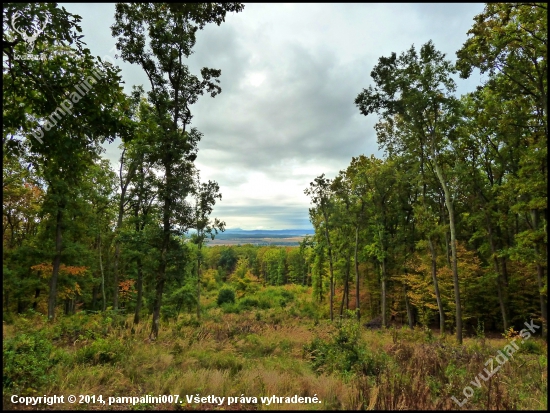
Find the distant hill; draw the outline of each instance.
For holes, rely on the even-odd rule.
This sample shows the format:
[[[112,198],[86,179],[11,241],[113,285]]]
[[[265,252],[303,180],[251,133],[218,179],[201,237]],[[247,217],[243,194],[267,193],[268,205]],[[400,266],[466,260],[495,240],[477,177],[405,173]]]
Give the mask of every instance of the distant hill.
[[[294,229],[272,230],[256,229],[258,230],[243,230],[239,228],[235,228],[233,229],[226,229],[226,231],[222,233],[221,232],[216,235],[216,238],[221,240],[224,239],[249,238],[278,238],[301,237],[314,234],[314,229]]]

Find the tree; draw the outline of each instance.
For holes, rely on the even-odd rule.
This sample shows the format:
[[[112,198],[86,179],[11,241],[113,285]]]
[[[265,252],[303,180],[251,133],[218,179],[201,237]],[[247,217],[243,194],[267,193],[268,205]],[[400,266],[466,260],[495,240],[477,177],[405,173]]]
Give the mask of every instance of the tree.
[[[150,82],[149,100],[157,112],[157,122],[163,132],[156,147],[160,166],[164,175],[164,181],[159,188],[159,197],[162,203],[163,239],[161,249],[161,260],[157,276],[151,337],[155,339],[158,335],[161,304],[165,281],[168,250],[172,233],[186,230],[191,222],[190,209],[185,206],[185,199],[192,189],[192,163],[196,157],[197,143],[202,135],[194,128],[187,130],[192,118],[189,106],[197,102],[198,97],[206,92],[213,97],[222,91],[218,84],[221,71],[205,68],[201,70],[202,80],[191,74],[184,60],[190,56],[195,42],[195,35],[198,29],[211,22],[221,24],[227,11],[240,12],[244,7],[238,3],[186,5],[170,5],[166,3],[131,4],[116,4],[115,23],[112,27],[112,34],[117,37],[116,45],[123,59],[127,62],[140,65],[145,72]],[[175,221],[178,221],[179,228],[176,232]],[[149,46],[146,47],[148,33]]]
[[[500,129],[503,125],[516,126],[515,136],[520,137],[519,148],[524,149],[518,158],[520,167],[503,186],[510,186],[517,193],[530,195],[515,203],[514,212],[531,214],[529,228],[522,236],[516,238],[522,251],[520,258],[530,254],[525,251],[531,249],[536,257],[541,317],[544,323],[547,319],[547,306],[544,282],[544,268],[547,258],[547,190],[548,182],[547,157],[548,123],[547,102],[548,98],[547,85],[548,18],[546,3],[491,3],[486,5],[484,12],[475,17],[475,24],[468,32],[469,38],[457,53],[458,59],[457,64],[463,78],[469,77],[475,67],[490,76],[482,94],[487,101],[496,99],[500,109],[512,108],[521,113],[506,121],[499,119],[497,123]],[[484,117],[481,113],[476,118]]]
[[[214,181],[209,181],[206,183],[200,183],[200,178],[197,170],[196,177],[196,185],[194,191],[195,204],[194,209],[194,217],[192,226],[196,230],[191,239],[198,246],[197,261],[197,318],[200,319],[201,312],[200,307],[201,259],[202,247],[208,235],[213,240],[219,231],[225,231],[225,222],[221,221],[216,218],[212,222],[209,218],[217,199],[221,199],[222,195],[219,191],[219,185]]]
[[[453,277],[455,292],[457,339],[462,344],[462,322],[456,246],[456,222],[449,175],[443,168],[445,157],[443,153],[452,143],[453,135],[459,119],[459,102],[453,95],[456,88],[455,83],[451,77],[455,70],[450,62],[444,59],[446,55],[436,50],[431,41],[422,46],[418,55],[413,46],[398,57],[394,52],[389,58],[381,57],[378,64],[371,73],[376,86],[365,89],[357,97],[355,102],[363,115],[378,113],[384,121],[393,126],[395,116],[402,117],[404,126],[411,132],[407,134],[393,134],[397,145],[412,151],[414,147],[425,146],[429,152],[431,162],[445,196],[445,202],[448,212],[451,242]],[[378,124],[378,129],[387,127],[383,122]],[[387,145],[389,141],[379,140],[382,145]]]
[[[52,258],[52,271],[48,309],[48,318],[54,319],[57,289],[57,280],[62,256],[64,219],[70,214],[68,210],[73,192],[81,183],[86,170],[99,153],[99,145],[106,140],[111,141],[124,131],[124,114],[126,102],[120,83],[119,70],[92,57],[88,49],[84,49],[77,33],[79,17],[71,14],[53,4],[45,5],[24,5],[8,4],[3,7],[4,27],[4,53],[8,58],[4,60],[3,87],[6,104],[3,147],[11,153],[25,151],[33,167],[46,183],[47,189],[44,206],[55,222],[54,236],[55,242],[55,251]],[[17,58],[27,49],[20,38],[11,41],[15,36],[9,23],[16,14],[23,17],[19,21],[22,29],[29,30],[36,19],[49,19],[52,23],[35,42],[33,53],[43,53],[47,55],[47,60],[28,60]],[[73,53],[63,54],[55,53],[60,49],[67,50]],[[23,135],[30,136],[27,140],[20,140]]]
[[[332,213],[332,209],[330,187],[331,181],[322,174],[315,178],[314,182],[310,182],[310,187],[304,190],[305,194],[311,197],[311,201],[322,217],[323,221],[324,234],[329,257],[330,285],[330,318],[333,322],[333,310],[334,288],[333,251],[331,241],[329,234],[329,225],[330,227],[329,217]],[[315,215],[315,211],[310,210],[310,216]]]

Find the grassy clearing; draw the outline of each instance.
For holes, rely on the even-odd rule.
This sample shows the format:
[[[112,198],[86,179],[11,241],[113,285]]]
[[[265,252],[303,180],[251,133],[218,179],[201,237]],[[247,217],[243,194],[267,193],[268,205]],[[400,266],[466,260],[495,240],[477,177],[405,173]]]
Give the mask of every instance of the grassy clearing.
[[[158,395],[190,395],[226,397],[224,405],[209,403],[188,403],[175,405],[143,403],[134,405],[73,404],[37,405],[41,409],[240,409],[460,409],[451,396],[462,402],[465,398],[463,391],[466,386],[473,387],[473,393],[461,409],[547,409],[547,351],[545,342],[533,337],[526,340],[492,378],[486,381],[479,379],[479,388],[471,383],[485,367],[485,363],[509,343],[506,339],[466,338],[463,346],[456,346],[453,337],[441,337],[423,329],[391,329],[384,331],[368,331],[351,320],[331,323],[323,319],[324,313],[318,314],[310,301],[311,293],[306,287],[269,287],[218,307],[216,292],[205,295],[205,313],[201,322],[187,314],[163,324],[158,342],[149,342],[149,323],[132,326],[130,318],[107,314],[79,314],[60,318],[50,325],[42,315],[34,313],[16,317],[11,324],[3,323],[4,385],[4,408],[23,408],[10,402],[11,396],[76,395],[102,395],[106,401],[108,397]],[[316,404],[262,403],[260,396],[288,396],[317,397],[322,403]],[[257,397],[257,402],[227,404],[227,398]]]

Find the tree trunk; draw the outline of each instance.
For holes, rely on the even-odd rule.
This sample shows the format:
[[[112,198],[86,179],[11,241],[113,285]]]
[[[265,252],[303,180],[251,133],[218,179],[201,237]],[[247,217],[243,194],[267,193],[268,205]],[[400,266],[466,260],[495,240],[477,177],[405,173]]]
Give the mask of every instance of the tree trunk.
[[[201,317],[200,296],[200,270],[201,262],[200,257],[201,251],[201,247],[199,244],[197,263],[197,318],[199,321]]]
[[[349,277],[351,261],[351,257],[349,253],[348,254],[346,264],[346,268],[344,277],[343,292],[341,304],[340,309],[340,320],[341,318],[342,320],[343,316],[344,302],[346,305],[346,309],[349,309]]]
[[[545,296],[543,292],[544,267],[540,263],[540,259],[538,259],[539,251],[539,246],[538,242],[535,246],[535,251],[537,258],[537,280],[539,292],[539,298],[541,310],[541,316],[543,323],[541,327],[541,331],[542,337],[547,337],[547,333],[544,325],[547,321],[547,305]],[[533,223],[533,227],[536,232],[538,230],[539,212],[538,210],[532,210],[531,212]]]
[[[129,184],[136,171],[136,163],[131,164],[125,182],[123,179],[122,174],[126,149],[125,147],[121,155],[119,175],[121,193],[118,208],[118,212],[117,225],[115,231],[115,250],[113,267],[114,269],[114,283],[113,310],[118,310],[119,286],[119,274],[120,246],[119,234],[123,219],[125,198],[126,192]]]
[[[48,304],[48,319],[53,320],[55,316],[55,311],[57,288],[57,284],[59,271],[61,260],[62,236],[62,211],[63,205],[59,205],[57,210],[56,221],[55,250],[55,254],[53,264],[52,276],[50,280],[50,288]]]
[[[436,253],[435,248],[431,239],[431,237],[428,238],[431,256],[432,277],[433,281],[435,294],[439,312],[440,320],[440,333],[443,334],[445,329],[445,319],[443,307],[438,285],[437,274],[437,260],[436,262],[437,257]]]
[[[413,318],[412,309],[409,301],[407,292],[407,288],[406,284],[403,284],[405,297],[405,301],[407,314],[408,324],[411,329],[413,329]]]
[[[137,282],[137,299],[134,317],[134,324],[139,324],[140,320],[140,314],[142,305],[143,289],[143,273],[141,257],[137,256],[137,273],[138,277]]]
[[[329,236],[328,227],[328,218],[326,213],[323,208],[323,213],[325,220],[325,235],[327,243],[329,259],[330,281],[330,318],[332,322],[334,318],[333,313],[334,288],[333,262],[332,249]]]
[[[508,324],[506,308],[504,300],[503,289],[503,278],[501,274],[497,253],[493,237],[492,228],[490,220],[488,215],[486,214],[486,219],[488,234],[489,241],[493,262],[494,269],[497,275],[497,291],[500,309],[503,322],[504,331],[508,330]]]
[[[36,288],[35,293],[33,305],[33,310],[36,311],[37,309],[38,299],[41,291],[40,288]]]
[[[172,184],[172,177],[170,165],[165,159],[164,163],[165,167],[165,177],[166,183],[163,206],[163,241],[161,251],[161,259],[158,276],[157,275],[156,292],[153,307],[153,312],[152,327],[150,335],[150,339],[157,339],[158,337],[160,321],[160,312],[164,286],[165,282],[165,276],[167,265],[167,257],[170,240],[170,223],[171,199],[167,192]]]
[[[457,260],[456,235],[454,209],[450,193],[448,188],[445,182],[441,168],[436,158],[435,151],[432,147],[434,160],[434,167],[439,180],[445,195],[445,202],[449,216],[449,223],[451,243],[452,263],[453,280],[455,297],[456,313],[456,328],[457,340],[460,345],[463,340],[462,335],[462,315],[460,297],[460,293]]]
[[[357,319],[359,322],[361,317],[360,310],[360,290],[359,292],[360,285],[359,280],[358,247],[358,234],[359,226],[357,224],[355,234],[355,248],[354,252],[355,268],[355,282],[356,292],[355,296],[356,302],[356,313]]]
[[[92,289],[92,295],[91,310],[94,311],[95,311],[97,299],[97,287],[95,284]]]
[[[351,267],[351,252],[348,252],[348,254],[346,266],[346,271],[345,280],[346,278],[345,287],[346,306],[346,310],[349,310],[349,279]]]
[[[105,282],[105,278],[104,274],[102,257],[101,240],[101,232],[99,232],[99,260],[101,276],[102,283],[101,281],[102,297],[103,302],[102,305],[102,311],[106,311],[106,303]]]
[[[385,329],[387,327],[386,308],[386,262],[385,258],[383,258],[381,264],[381,309],[382,321],[382,325]]]
[[[119,290],[118,271],[120,251],[120,244],[117,239],[115,242],[115,249],[113,269],[114,271],[113,278],[114,282],[113,291],[114,296],[113,297],[113,310],[118,310],[118,300]]]

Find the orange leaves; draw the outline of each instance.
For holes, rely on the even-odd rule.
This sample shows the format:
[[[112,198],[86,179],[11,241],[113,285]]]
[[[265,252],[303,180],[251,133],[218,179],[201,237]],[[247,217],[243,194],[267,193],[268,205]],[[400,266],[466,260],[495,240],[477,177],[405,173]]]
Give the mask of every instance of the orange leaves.
[[[62,275],[84,276],[89,267],[81,266],[66,266],[65,264],[61,264],[58,272]],[[41,277],[46,278],[50,276],[53,270],[53,265],[50,263],[41,263],[30,267],[31,269],[38,272]]]
[[[76,297],[77,295],[81,295],[81,289],[78,283],[75,283],[73,287],[64,287],[60,290],[58,294],[61,299],[72,299]]]
[[[124,281],[120,281],[119,284],[119,297],[121,301],[128,301],[131,297],[131,296],[135,291],[133,287],[136,281],[132,280],[126,280]]]

